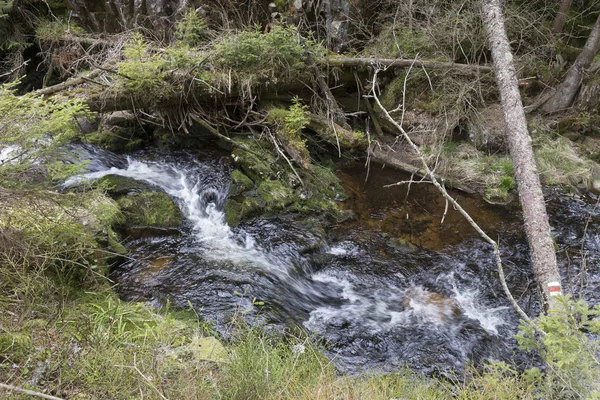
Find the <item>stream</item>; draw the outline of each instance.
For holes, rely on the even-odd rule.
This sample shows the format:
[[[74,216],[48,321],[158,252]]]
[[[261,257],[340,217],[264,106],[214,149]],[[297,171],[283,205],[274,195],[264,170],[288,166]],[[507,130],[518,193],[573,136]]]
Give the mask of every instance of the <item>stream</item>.
[[[514,339],[519,320],[500,287],[490,246],[483,242],[452,207],[448,210],[443,199],[430,184],[386,186],[411,177],[373,164],[366,185],[364,165],[353,164],[342,169],[339,174],[349,198],[342,206],[355,212],[357,219],[333,225],[324,232],[309,219],[301,220],[286,216],[251,221],[233,229],[224,222],[223,210],[233,168],[227,155],[216,150],[197,153],[175,152],[168,154],[140,153],[133,157],[119,156],[93,148],[85,148],[81,157],[89,159],[88,173],[64,183],[68,187],[85,178],[93,180],[112,173],[152,184],[169,194],[180,206],[186,219],[181,235],[144,238],[126,241],[132,258],[112,271],[111,277],[118,282],[117,291],[124,299],[150,302],[158,307],[168,301],[180,307],[193,307],[225,335],[233,315],[280,330],[299,325],[326,343],[326,353],[340,370],[351,374],[366,370],[393,371],[405,365],[427,374],[461,372],[471,363],[479,365],[489,359],[513,361],[522,366],[531,365],[531,356],[519,350]],[[547,195],[566,292],[584,296],[592,305],[600,303],[600,213],[595,208],[597,198],[592,194],[568,196],[551,190]],[[518,208],[492,206],[456,191],[452,193],[490,235],[500,239],[508,285],[521,306],[531,315],[540,311]],[[584,264],[588,277],[582,280],[580,272]]]

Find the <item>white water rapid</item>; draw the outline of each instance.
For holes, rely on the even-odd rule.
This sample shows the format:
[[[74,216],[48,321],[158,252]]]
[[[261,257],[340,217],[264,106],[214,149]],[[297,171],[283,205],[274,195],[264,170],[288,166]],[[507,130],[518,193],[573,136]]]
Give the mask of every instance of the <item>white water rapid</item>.
[[[207,183],[206,174],[226,174],[197,162],[184,162],[142,161],[127,157],[126,163],[121,160],[121,168],[95,163],[96,170],[70,179],[63,187],[71,187],[109,175],[117,175],[145,182],[160,188],[174,199],[181,208],[187,221],[194,244],[190,245],[194,253],[211,262],[211,266],[244,275],[251,285],[270,285],[255,290],[263,294],[265,302],[279,302],[278,307],[293,316],[298,308],[307,314],[301,318],[305,327],[324,336],[338,338],[342,335],[366,337],[371,341],[384,337],[397,338],[394,345],[386,345],[386,352],[394,352],[394,346],[403,346],[412,335],[430,340],[443,340],[446,346],[458,346],[457,354],[463,354],[465,345],[451,343],[469,339],[461,338],[468,324],[469,329],[481,330],[480,336],[496,336],[500,327],[506,324],[507,306],[493,307],[485,304],[475,281],[471,287],[456,278],[453,272],[438,276],[440,286],[446,288],[443,295],[417,282],[407,283],[400,274],[392,279],[356,273],[356,267],[371,260],[367,250],[347,239],[334,245],[323,244],[318,252],[331,260],[323,267],[315,269],[309,261],[297,253],[291,255],[290,250],[276,252],[267,240],[281,236],[281,232],[271,232],[259,238],[242,229],[233,230],[226,224],[223,209],[229,187],[228,178],[218,183]],[[268,279],[254,282],[257,271]],[[192,288],[195,282],[185,282]]]

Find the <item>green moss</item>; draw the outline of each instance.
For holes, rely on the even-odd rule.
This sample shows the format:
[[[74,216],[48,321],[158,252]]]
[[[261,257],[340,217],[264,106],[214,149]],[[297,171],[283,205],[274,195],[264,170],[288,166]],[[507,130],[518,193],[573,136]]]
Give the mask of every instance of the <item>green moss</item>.
[[[123,222],[123,217],[117,204],[111,199],[97,191],[91,191],[84,193],[76,193],[58,194],[49,192],[37,193],[5,192],[4,194],[10,193],[8,197],[3,198],[3,207],[0,211],[0,228],[9,227],[20,231],[30,243],[43,248],[51,248],[57,252],[62,245],[65,252],[71,252],[77,254],[87,248],[93,248],[97,246],[97,238],[107,233],[110,226]],[[75,247],[81,250],[75,251]]]
[[[430,109],[435,108],[431,104],[433,101],[429,84],[429,77],[421,70],[411,71],[407,79],[406,71],[393,78],[384,88],[381,98],[381,102],[384,107],[390,111],[397,108],[404,103],[407,110],[413,109],[418,105],[422,108],[424,107]],[[406,79],[406,93],[404,93],[405,81]]]
[[[224,207],[225,220],[228,225],[232,227],[238,226],[242,219],[241,211],[242,209],[242,204],[235,200],[229,199],[226,203]]]
[[[493,204],[508,204],[513,199],[513,195],[504,186],[500,186],[502,187],[489,188],[484,191],[484,198],[488,203]]]
[[[342,200],[345,196],[339,180],[331,168],[312,164],[309,169],[298,169],[304,185],[300,183],[285,161],[274,156],[275,151],[269,142],[259,141],[248,139],[236,139],[242,146],[236,146],[232,154],[233,158],[239,169],[232,174],[233,183],[225,209],[226,220],[232,227],[244,220],[255,216],[264,215],[272,216],[287,213],[313,214],[330,216],[336,219],[342,219],[348,216],[339,207],[335,200]],[[242,186],[244,197],[240,198]],[[244,151],[245,147],[251,151]]]
[[[232,178],[232,185],[229,192],[229,196],[236,196],[242,193],[252,189],[254,187],[254,183],[251,179],[238,169],[237,169],[232,172],[231,180]]]
[[[14,363],[18,363],[32,351],[32,339],[28,335],[13,333],[0,333],[0,360],[4,358]]]
[[[397,24],[393,23],[383,27],[377,39],[372,41],[372,44],[365,49],[365,54],[372,56],[377,56],[383,58],[397,57],[410,59],[415,57],[417,53],[423,57],[429,59],[433,58],[434,54],[434,43],[422,32],[415,30],[410,30],[402,24]]]
[[[92,186],[105,190],[112,196],[119,196],[126,195],[130,193],[147,191],[152,187],[148,184],[131,178],[118,175],[107,175],[92,182]]]
[[[150,191],[152,192],[133,193],[119,199],[117,201],[125,217],[125,224],[131,226],[177,227],[182,225],[183,219],[183,214],[175,202],[164,192]]]
[[[271,143],[252,139],[236,138],[235,141],[241,145],[235,148],[232,153],[232,158],[244,174],[248,176],[252,181],[257,182],[270,178],[277,178],[276,172],[273,167],[277,164],[277,160],[274,154],[274,150]],[[246,151],[245,149],[251,150]]]
[[[113,126],[108,130],[102,130],[86,136],[86,140],[90,143],[116,153],[128,153],[140,149],[146,140],[147,136],[146,132],[138,127],[121,127]]]
[[[261,182],[257,189],[257,193],[265,209],[274,210],[282,209],[296,200],[297,200],[293,190],[283,185],[282,182],[275,180],[269,180]]]
[[[110,247],[111,251],[112,251],[116,254],[121,256],[125,256],[129,253],[126,247],[121,244],[119,235],[111,229],[109,229],[107,236],[107,242]]]

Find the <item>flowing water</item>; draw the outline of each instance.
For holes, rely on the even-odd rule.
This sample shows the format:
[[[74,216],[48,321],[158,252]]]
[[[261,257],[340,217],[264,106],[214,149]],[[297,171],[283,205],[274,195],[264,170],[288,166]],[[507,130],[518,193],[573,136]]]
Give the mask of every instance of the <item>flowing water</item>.
[[[372,168],[368,182],[364,185],[364,168],[354,165],[340,172],[350,198],[344,204],[358,215],[355,220],[335,225],[324,232],[313,221],[287,217],[259,219],[233,229],[226,225],[223,212],[232,167],[227,156],[211,150],[200,154],[175,153],[165,156],[141,154],[131,159],[89,148],[84,156],[92,159],[85,176],[71,179],[65,186],[73,185],[83,178],[95,179],[112,174],[134,178],[162,189],[178,203],[186,217],[182,235],[128,240],[132,258],[112,272],[120,294],[126,299],[147,301],[160,306],[167,300],[184,308],[190,304],[224,333],[233,314],[274,327],[302,326],[327,341],[327,353],[340,369],[353,373],[365,369],[393,370],[405,364],[424,372],[461,371],[469,362],[480,363],[489,358],[526,362],[525,356],[517,350],[513,338],[519,320],[500,289],[490,247],[478,239],[455,211],[447,207],[430,185],[414,184],[407,194],[407,186],[383,187],[403,178],[395,171]],[[594,303],[598,302],[600,244],[599,219],[591,196],[569,198],[552,194],[550,206],[560,248],[559,254],[564,273],[573,290]],[[540,308],[533,287],[525,241],[519,229],[520,219],[518,211],[497,207],[454,193],[485,229],[500,238],[509,286],[524,309],[533,314]],[[589,220],[584,246],[588,275],[583,291],[579,289],[582,264],[581,240]]]

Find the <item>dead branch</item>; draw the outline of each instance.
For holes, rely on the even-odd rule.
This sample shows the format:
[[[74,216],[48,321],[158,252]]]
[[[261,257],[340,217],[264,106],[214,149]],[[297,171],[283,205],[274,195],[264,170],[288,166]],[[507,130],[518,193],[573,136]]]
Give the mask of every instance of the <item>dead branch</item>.
[[[42,89],[33,92],[34,95],[40,96],[51,95],[78,85],[85,83],[86,81],[90,81],[104,72],[102,69],[97,69],[92,71],[86,75],[71,79],[61,83]]]
[[[451,70],[459,72],[476,73],[491,73],[494,71],[492,67],[472,64],[461,64],[457,63],[422,60],[391,59],[375,58],[361,58],[339,57],[325,59],[320,61],[320,63],[337,67],[385,67],[408,68],[412,66],[434,69],[442,69]]]
[[[64,399],[50,395],[48,395],[38,392],[21,388],[13,385],[0,383],[0,388],[5,389],[9,391],[12,391],[22,393],[27,395],[46,399],[53,400],[64,400]]]
[[[267,128],[270,138],[275,148],[278,153],[287,163],[293,172],[300,182],[303,187],[305,186],[304,182],[303,181],[291,162],[290,160],[280,148],[277,142],[277,140],[275,136],[271,131],[271,130]]]

